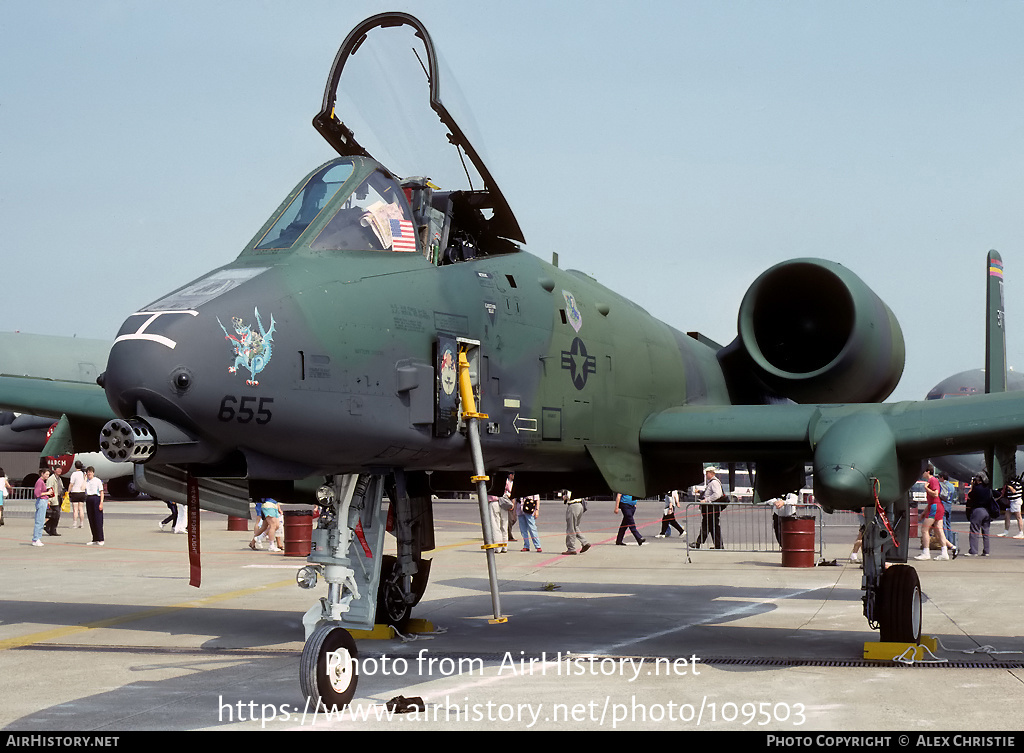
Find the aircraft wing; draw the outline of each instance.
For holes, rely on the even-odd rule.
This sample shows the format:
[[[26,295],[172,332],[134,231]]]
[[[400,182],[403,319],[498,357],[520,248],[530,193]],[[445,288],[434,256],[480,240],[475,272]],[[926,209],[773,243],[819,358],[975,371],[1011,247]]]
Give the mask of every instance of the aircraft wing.
[[[61,420],[60,434],[70,433],[76,451],[98,450],[99,432],[105,422],[115,417],[103,390],[95,381],[105,366],[110,347],[109,342],[79,338],[10,333],[0,333],[0,353],[3,357],[0,373],[0,409]]]
[[[929,457],[983,450],[999,445],[1015,445],[1024,439],[1024,396],[1011,393],[997,393],[954,400],[845,405],[780,405],[675,407],[651,416],[641,429],[640,446],[646,462],[754,461],[758,463],[758,496],[763,500],[791,490],[793,476],[781,471],[801,469],[804,462],[813,463],[816,501],[830,509],[857,509],[875,493],[882,503],[894,501],[920,476],[923,464]]]
[[[62,415],[90,420],[101,424],[116,417],[106,399],[105,393],[98,385],[30,377],[15,377],[8,375],[0,375],[0,408],[34,415],[58,418]]]

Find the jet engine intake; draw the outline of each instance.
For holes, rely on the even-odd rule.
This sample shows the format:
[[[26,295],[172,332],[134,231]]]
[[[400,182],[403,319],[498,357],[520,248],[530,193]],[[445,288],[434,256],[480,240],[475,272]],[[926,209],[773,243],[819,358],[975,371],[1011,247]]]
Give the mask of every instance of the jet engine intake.
[[[781,397],[800,403],[881,402],[892,392],[902,375],[906,350],[900,326],[891,310],[860,278],[839,264],[819,259],[797,259],[773,266],[756,279],[742,299],[738,320],[738,338],[718,353],[735,402],[768,402]]]

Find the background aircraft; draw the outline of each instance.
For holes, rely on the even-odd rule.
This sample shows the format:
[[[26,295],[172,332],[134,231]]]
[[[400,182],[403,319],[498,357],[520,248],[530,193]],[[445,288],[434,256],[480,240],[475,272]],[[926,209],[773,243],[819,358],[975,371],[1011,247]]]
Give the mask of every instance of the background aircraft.
[[[97,477],[106,482],[108,491],[114,497],[130,497],[136,495],[130,466],[111,462],[99,452],[83,453],[64,453],[53,456],[41,455],[52,431],[58,426],[55,418],[0,411],[0,453],[5,453],[4,470],[14,486],[32,486],[38,476],[37,470],[44,465],[52,468],[59,465],[66,476],[70,473],[76,461],[80,461],[87,467],[92,466],[95,470]]]
[[[948,377],[934,387],[927,395],[927,400],[956,398],[974,394],[985,394],[985,369],[976,369],[959,373]],[[932,463],[937,469],[945,471],[953,478],[963,483],[969,483],[976,474],[986,468],[986,460],[983,452],[962,455],[938,456],[933,458]],[[1013,392],[1024,391],[1024,376],[1012,371],[1007,371],[1007,390]],[[1024,470],[1024,453],[1018,448],[1015,459],[1015,468]]]
[[[520,492],[566,486],[643,494],[697,478],[702,459],[758,462],[757,492],[763,499],[802,485],[804,461],[814,462],[817,501],[834,509],[886,508],[896,530],[873,518],[865,537],[866,616],[889,637],[913,641],[920,635],[920,587],[912,567],[881,567],[895,537],[905,545],[905,491],[920,473],[922,459],[943,450],[965,450],[1024,438],[1019,399],[1009,394],[911,404],[855,404],[885,399],[898,382],[904,359],[902,334],[891,311],[857,276],[841,265],[808,257],[774,265],[753,281],[740,307],[739,338],[723,348],[698,335],[683,335],[582,273],[568,272],[521,251],[522,229],[438,85],[444,81],[428,33],[414,19],[398,14],[388,20],[420,32],[383,56],[391,80],[397,67],[431,83],[431,107],[477,174],[467,188],[457,168],[375,161],[367,140],[377,129],[350,128],[349,111],[334,113],[341,71],[370,74],[347,56],[367,32],[360,53],[377,45],[379,18],[362,24],[342,43],[315,126],[341,155],[298,184],[237,259],[131,314],[118,333],[102,381],[110,407],[100,407],[84,389],[54,400],[52,386],[15,378],[0,383],[5,404],[58,401],[72,431],[116,413],[101,435],[109,454],[133,461],[149,488],[193,494],[210,509],[248,509],[249,494],[304,498],[303,481],[328,476],[317,498],[324,506],[312,561],[328,581],[328,599],[307,614],[309,635],[300,674],[308,694],[343,700],[355,690],[346,656],[356,650],[343,626],[360,626],[375,615],[367,596],[383,580],[388,608],[414,605],[430,544],[430,485],[483,477],[470,447],[476,434],[490,470],[514,471]],[[400,553],[392,570],[382,574],[380,497],[386,485],[394,508]],[[604,190],[587,218],[636,217],[635,199]],[[237,492],[212,501],[213,482],[235,478]],[[650,234],[625,235],[630,248],[652,242]],[[352,95],[383,91],[377,86],[354,87]],[[362,551],[374,566],[352,567]],[[406,58],[410,42],[424,54]],[[710,286],[708,304],[721,304]],[[411,104],[411,97],[378,101]]]
[[[926,400],[938,400],[978,394],[1024,390],[1024,378],[1006,367],[1006,324],[1004,290],[1005,272],[1003,260],[997,251],[989,251],[986,260],[985,368],[958,373],[944,380],[929,391]],[[932,459],[933,465],[961,482],[970,483],[975,475],[984,470],[993,475],[993,458],[985,453],[939,456]],[[1019,448],[1011,455],[1008,450],[1004,461],[1009,475],[1017,475],[1017,469],[1024,468],[1024,453]],[[1001,478],[993,477],[994,488],[1000,488],[1005,480],[1000,464],[996,463],[995,475]],[[942,347],[936,344],[936,353],[942,354]]]
[[[35,403],[40,414],[0,412],[0,452],[32,453],[37,457],[32,460],[17,458],[15,463],[4,468],[9,474],[18,469],[13,481],[31,486],[42,461],[52,466],[59,464],[68,474],[76,459],[96,469],[97,476],[107,482],[109,492],[116,497],[134,496],[136,492],[130,467],[108,461],[99,451],[93,436],[99,425],[76,422],[77,448],[93,448],[94,452],[76,452],[68,421],[60,422],[63,412],[59,403],[69,395],[92,394],[102,416],[103,402],[96,390],[95,380],[105,366],[111,342],[93,339],[0,332],[0,358],[3,376],[20,378],[30,382],[45,382],[54,400],[42,400]],[[10,394],[9,401],[18,402],[17,394]],[[56,432],[53,445],[47,443]]]
[[[54,419],[40,416],[20,415],[10,411],[2,411],[0,415],[0,452],[33,452],[38,453],[46,443],[48,430],[55,424]]]

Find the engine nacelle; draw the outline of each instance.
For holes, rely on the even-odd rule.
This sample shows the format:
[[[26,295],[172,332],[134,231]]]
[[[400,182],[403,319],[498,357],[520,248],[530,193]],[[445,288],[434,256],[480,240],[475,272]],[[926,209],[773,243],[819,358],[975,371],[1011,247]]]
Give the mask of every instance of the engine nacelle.
[[[738,337],[718,354],[736,402],[764,402],[779,397],[802,403],[881,402],[892,392],[901,377],[905,358],[905,346],[901,329],[891,310],[860,278],[839,264],[819,259],[796,259],[776,265],[758,277],[747,292],[741,304],[738,321]]]

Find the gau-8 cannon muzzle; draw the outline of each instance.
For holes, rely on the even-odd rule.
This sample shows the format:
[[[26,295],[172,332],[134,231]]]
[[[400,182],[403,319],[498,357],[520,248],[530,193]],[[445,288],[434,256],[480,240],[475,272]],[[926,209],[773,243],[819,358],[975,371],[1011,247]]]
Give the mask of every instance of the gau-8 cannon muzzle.
[[[166,421],[151,417],[143,418],[136,416],[128,419],[114,419],[105,424],[100,433],[100,448],[105,457],[112,462],[146,463],[157,457],[160,464],[185,463],[205,463],[215,459],[218,454],[211,446],[189,433]]]
[[[113,462],[145,462],[153,456],[157,448],[156,436],[151,426],[141,419],[114,419],[105,424],[100,433],[100,450],[107,459]]]

